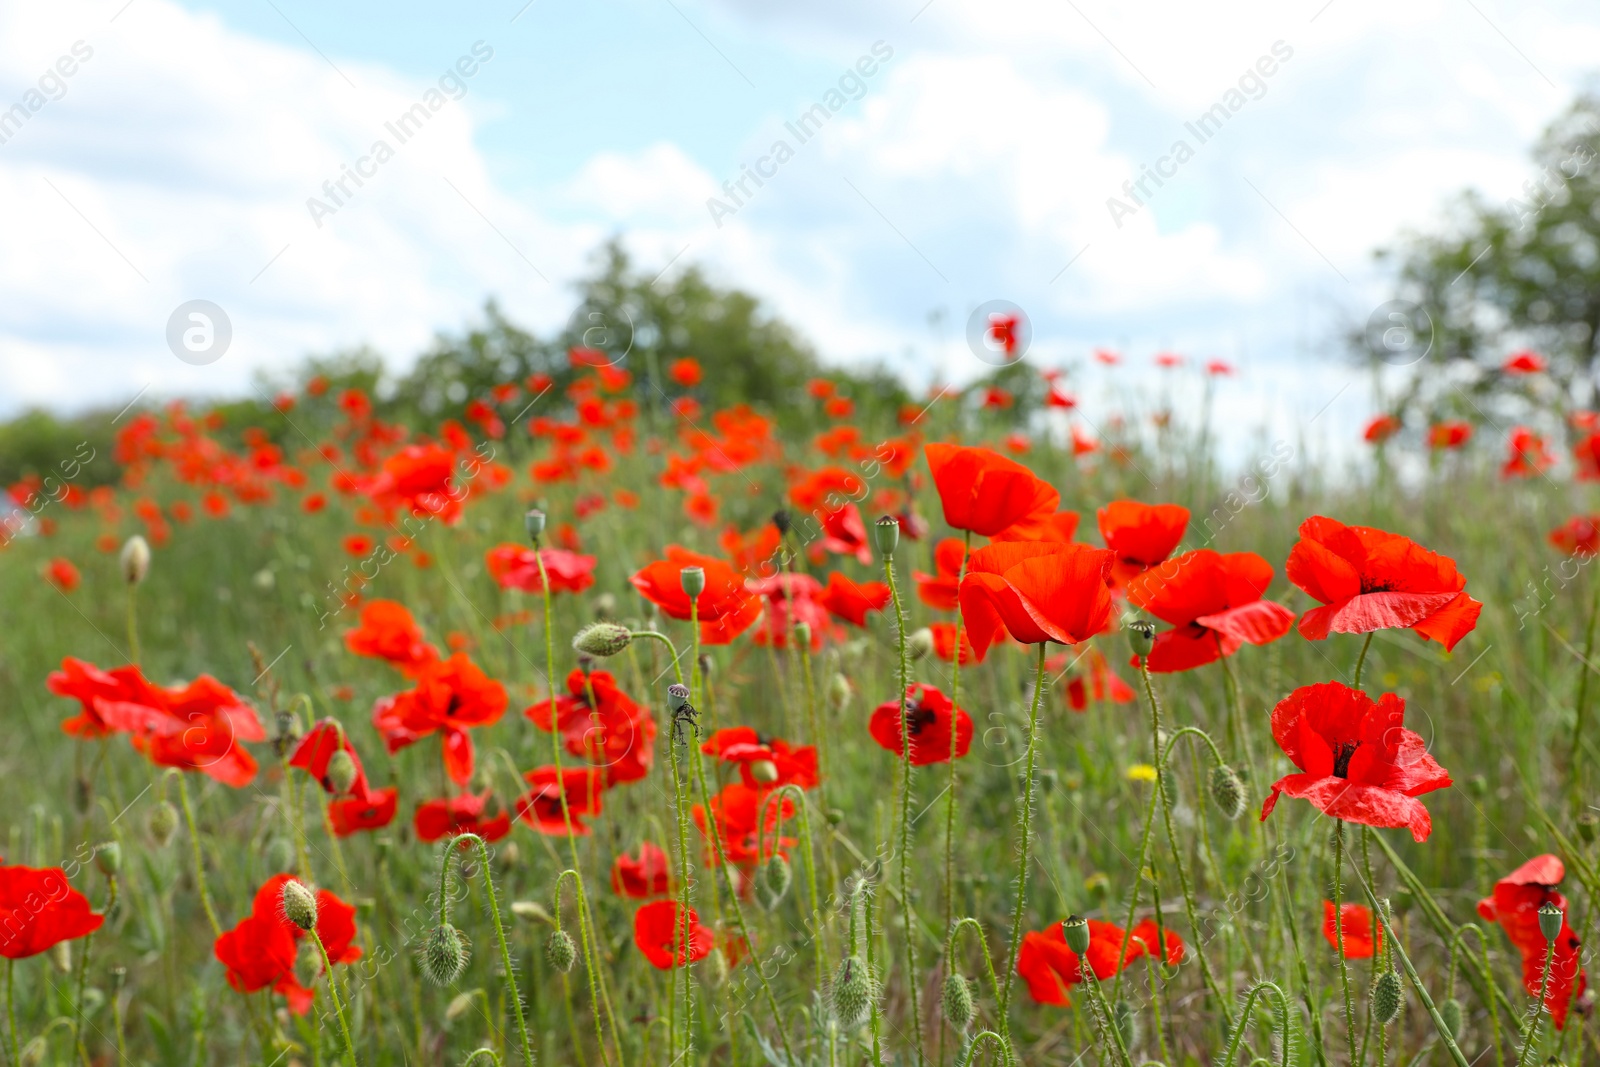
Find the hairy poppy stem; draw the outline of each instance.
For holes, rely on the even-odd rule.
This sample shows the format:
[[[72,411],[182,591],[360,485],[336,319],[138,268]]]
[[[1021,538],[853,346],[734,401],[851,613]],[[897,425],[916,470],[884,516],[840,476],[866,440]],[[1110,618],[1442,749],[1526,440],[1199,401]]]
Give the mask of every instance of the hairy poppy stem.
[[[915,1060],[920,1065],[924,1058],[913,919],[909,885],[909,868],[911,855],[910,806],[912,779],[911,747],[912,743],[909,722],[907,638],[903,606],[895,579],[892,552],[884,552],[884,569],[895,611],[897,638],[897,657],[899,700],[899,730],[902,770],[901,782],[899,875],[901,904],[905,917],[905,955],[912,1020]]]
[[[354,1044],[337,988],[337,983],[332,968],[332,963],[327,953],[323,941],[314,926],[306,931],[317,947],[322,959],[330,997],[332,1001],[349,1061],[353,1067],[357,1064]]]
[[[83,938],[83,950],[80,956],[74,1001],[74,1014],[73,1031],[80,1058],[88,1062],[87,1050],[82,1036],[83,1022],[83,1009],[87,970],[94,934],[91,932]],[[115,875],[108,876],[109,888],[109,897],[104,909],[104,914],[109,915],[115,908],[118,897],[118,881]]]
[[[1000,994],[999,983],[982,925],[976,918],[964,917],[951,923],[947,936],[945,950],[946,972],[953,974],[956,942],[961,930],[969,928],[973,930],[982,953],[985,969],[992,993],[998,1002]],[[991,1034],[1000,1046],[1004,1063],[1009,1064],[1015,1063],[1015,1053],[1009,1038]],[[968,1045],[969,1053],[966,1062],[971,1063],[970,1050],[974,1048],[978,1039],[989,1031],[976,1034]]]
[[[819,993],[823,990],[826,976],[825,947],[823,940],[823,921],[817,893],[816,863],[804,791],[798,784],[791,782],[779,787],[761,801],[757,826],[757,851],[758,863],[764,854],[763,839],[768,804],[775,799],[780,800],[774,833],[776,851],[776,840],[781,837],[783,815],[781,801],[784,796],[793,795],[801,829],[802,845],[806,853],[808,900],[811,911],[812,938],[817,972],[817,989]]]
[[[954,659],[952,666],[952,724],[948,768],[948,793],[946,806],[945,875],[945,915],[948,935],[955,920],[954,891],[954,846],[957,803],[957,759],[961,655],[964,619],[958,609],[955,626]],[[965,530],[962,559],[958,574],[957,589],[964,578],[970,549],[971,532]]]
[[[1524,1067],[1528,1053],[1536,1042],[1549,990],[1549,984],[1554,952],[1555,939],[1547,939],[1538,997],[1533,1007],[1531,1017],[1524,1030],[1523,1042],[1515,1062],[1515,1067]]]
[[[13,1067],[20,1067],[21,1061],[18,1040],[14,1007],[14,974],[15,960],[7,957],[6,972],[6,1005],[10,1043],[10,1061]]]
[[[512,959],[494,886],[487,842],[477,834],[461,834],[452,841],[452,845],[463,843],[475,843],[478,849],[488,904],[491,913],[503,967],[506,973],[506,984],[513,1004],[525,1066],[533,1067],[534,1059]],[[574,872],[576,881],[581,894],[581,877]],[[605,1050],[602,1044],[599,1050],[604,1058]],[[580,896],[580,922],[583,915]],[[596,1010],[598,1023],[598,1006]]]
[[[1283,890],[1280,896],[1285,926],[1288,931],[1297,966],[1301,989],[1301,997],[1309,1019],[1312,1037],[1312,1046],[1316,1062],[1321,1067],[1328,1067],[1321,1025],[1321,1013],[1315,1003],[1321,998],[1313,994],[1309,970],[1299,937],[1293,906],[1293,895],[1286,864],[1279,864],[1278,873],[1283,884]],[[1247,1012],[1241,1016],[1241,1020],[1248,1018]]]
[[[129,643],[130,655],[130,662],[135,665],[139,665],[141,657],[137,625],[136,603],[138,582],[127,583],[126,612],[126,626]]]
[[[689,847],[689,807],[686,781],[680,759],[678,730],[675,721],[669,728],[668,744],[673,780],[679,866],[678,899],[681,923],[676,942],[687,955],[687,916],[691,905]],[[669,1002],[677,1003],[678,971],[683,970],[684,986],[682,1000],[684,1044],[681,1053],[682,1059],[689,1059],[692,1048],[692,1016],[691,985],[686,968],[674,968],[670,973]],[[676,1063],[680,1056],[677,1027],[673,1024],[669,1027],[671,1062]],[[718,832],[708,798],[707,807],[708,836],[715,836]]]
[[[1353,689],[1360,690],[1364,663],[1376,631],[1369,631],[1366,636],[1354,668]]]
[[[1342,820],[1335,820],[1335,847],[1332,897],[1336,943],[1342,992],[1347,1029],[1350,1063],[1357,1064],[1354,1003],[1351,990],[1344,934],[1342,882],[1342,871],[1344,856],[1344,824]]]
[[[186,777],[181,771],[177,773],[180,801],[192,847],[192,857],[198,891],[205,914],[213,931],[213,938],[219,938],[223,932],[214,910],[205,873],[202,848],[186,781]]]
[[[1080,960],[1080,973],[1089,992],[1097,1024],[1102,1028],[1103,1036],[1108,1035],[1117,1054],[1117,1058],[1124,1067],[1133,1067],[1133,1062],[1124,1042],[1109,1004],[1105,997],[1100,981],[1087,958]]]
[[[1434,1003],[1393,929],[1388,916],[1384,915],[1371,884],[1364,883],[1364,888],[1374,913],[1382,924],[1391,950],[1400,960],[1404,970],[1430,1018],[1438,1035],[1446,1047],[1457,1067],[1471,1067]],[[1378,843],[1387,850],[1387,844],[1380,835]],[[1547,964],[1551,954],[1547,952]]]
[[[1005,973],[999,994],[998,1019],[1002,1034],[1010,1043],[1008,1009],[1014,966],[1010,963],[1017,958],[1021,942],[1030,854],[1030,842],[1038,732],[1038,718],[1044,684],[1044,664],[1048,644],[1040,641],[1037,649],[1034,688],[1030,707],[1024,771],[1023,795],[1018,816],[1018,848],[1017,887]]]
[[[1271,981],[1263,980],[1254,985],[1247,993],[1240,1016],[1241,1020],[1249,1020],[1257,999],[1264,993],[1271,993],[1276,999],[1276,1022],[1280,1037],[1281,1067],[1290,1067],[1293,1043],[1290,1038],[1290,1015],[1288,998],[1281,988]],[[1222,1067],[1234,1063],[1244,1036],[1245,1027],[1241,1025],[1233,1030],[1226,1049],[1218,1064]]]

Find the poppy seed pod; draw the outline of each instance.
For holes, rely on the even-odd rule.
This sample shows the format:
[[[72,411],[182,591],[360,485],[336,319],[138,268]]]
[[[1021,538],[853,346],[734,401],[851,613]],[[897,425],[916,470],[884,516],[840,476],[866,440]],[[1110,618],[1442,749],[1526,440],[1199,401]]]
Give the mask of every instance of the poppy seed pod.
[[[314,929],[317,923],[317,901],[312,891],[301,882],[292,879],[284,883],[282,893],[282,904],[284,916],[299,929],[306,931]]]
[[[458,929],[446,922],[430,930],[423,941],[418,952],[419,964],[425,978],[435,985],[449,985],[456,981],[468,962],[469,948],[465,939]]]
[[[572,642],[574,649],[587,655],[603,658],[614,656],[625,650],[631,644],[632,634],[628,628],[615,623],[605,622],[596,622],[580,630]]]
[[[1459,1042],[1462,1033],[1463,1021],[1463,1008],[1461,1002],[1454,998],[1448,998],[1439,1007],[1439,1015],[1451,1037]]]
[[[688,687],[680,683],[672,683],[667,688],[667,701],[669,710],[675,713],[680,710],[687,704],[690,693]]]
[[[922,659],[934,651],[935,641],[931,628],[923,627],[911,633],[907,640],[907,652],[910,658],[914,661]]]
[[[163,799],[153,807],[147,820],[147,829],[153,842],[159,847],[164,848],[172,839],[176,831],[179,817],[176,809],[170,802]]]
[[[833,978],[830,991],[831,1008],[835,1021],[842,1030],[851,1031],[859,1028],[868,1016],[875,993],[875,983],[867,966],[860,957],[853,955],[842,961]]]
[[[706,581],[704,568],[691,566],[682,568],[679,574],[681,587],[684,593],[691,598],[697,598],[704,592]]]
[[[546,525],[546,514],[540,509],[531,509],[525,513],[525,529],[530,540],[537,543],[541,537]]]
[[[959,1032],[966,1030],[974,1017],[974,1007],[972,994],[969,983],[960,973],[951,972],[944,980],[941,996],[943,1013],[953,1028]]]
[[[881,556],[886,559],[891,559],[898,544],[900,529],[898,520],[894,516],[884,515],[875,521],[873,534],[876,545]]]
[[[129,585],[137,585],[143,582],[147,576],[151,561],[151,548],[143,536],[135,534],[128,539],[122,547],[120,555],[121,570],[125,582]]]
[[[1374,1017],[1382,1026],[1392,1022],[1399,1016],[1402,999],[1402,989],[1399,976],[1394,970],[1386,970],[1378,976],[1373,985],[1371,995],[1371,1010]]]
[[[122,854],[120,842],[115,841],[108,841],[95,846],[94,857],[97,868],[106,876],[111,877],[119,873],[122,866]]]
[[[1546,942],[1554,942],[1560,934],[1564,921],[1563,911],[1552,902],[1547,901],[1538,908],[1538,922],[1540,931]]]
[[[1211,769],[1209,784],[1211,796],[1220,811],[1230,820],[1235,820],[1241,816],[1246,806],[1245,789],[1237,773],[1228,764],[1218,764]]]
[[[576,960],[576,947],[570,936],[563,930],[558,929],[551,932],[545,944],[545,959],[550,966],[564,974],[570,972]]]
[[[358,778],[359,772],[356,764],[350,753],[341,748],[333,753],[328,760],[325,775],[328,785],[337,796],[349,793]]]
[[[1090,942],[1090,934],[1086,918],[1073,914],[1063,921],[1063,935],[1067,945],[1074,953],[1081,957],[1088,950]]]
[[[1148,654],[1156,636],[1156,630],[1153,624],[1143,619],[1130,622],[1128,626],[1129,641],[1135,655],[1142,658]]]

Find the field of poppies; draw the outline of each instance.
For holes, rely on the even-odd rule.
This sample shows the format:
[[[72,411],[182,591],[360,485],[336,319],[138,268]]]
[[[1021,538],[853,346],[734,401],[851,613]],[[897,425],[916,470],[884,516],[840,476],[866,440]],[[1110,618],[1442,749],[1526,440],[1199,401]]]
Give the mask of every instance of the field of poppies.
[[[723,1064],[727,1065],[1178,1064],[1509,1067],[1600,1054],[1581,952],[1600,897],[1591,687],[1600,524],[1582,505],[1600,450],[1597,416],[1578,411],[1552,431],[1378,418],[1364,432],[1374,452],[1343,468],[1300,440],[1261,441],[1245,465],[1217,458],[1207,408],[1174,410],[1137,383],[1169,374],[1160,397],[1209,395],[1228,365],[1115,356],[1043,374],[1040,407],[1021,418],[998,383],[940,392],[881,420],[862,417],[847,382],[819,376],[777,411],[707,404],[699,364],[679,358],[650,393],[604,353],[574,348],[566,373],[501,382],[426,425],[384,420],[366,391],[313,376],[248,426],[224,410],[172,403],[117,416],[112,479],[90,486],[80,452],[10,488],[17,508],[0,514],[0,691],[7,737],[0,759],[0,935],[8,1064]],[[1082,411],[1073,378],[1128,374],[1124,410]]]

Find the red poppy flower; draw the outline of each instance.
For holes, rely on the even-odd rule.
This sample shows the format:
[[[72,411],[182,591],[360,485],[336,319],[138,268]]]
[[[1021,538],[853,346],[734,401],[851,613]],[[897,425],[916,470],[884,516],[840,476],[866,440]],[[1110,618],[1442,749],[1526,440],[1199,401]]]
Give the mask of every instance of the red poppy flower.
[[[1576,480],[1581,481],[1593,481],[1600,480],[1600,432],[1590,432],[1576,442],[1572,448],[1576,469]]]
[[[1404,700],[1393,694],[1385,694],[1377,701],[1336,681],[1298,688],[1275,707],[1271,717],[1274,739],[1300,772],[1278,779],[1262,807],[1262,820],[1270,814],[1281,795],[1304,798],[1328,816],[1379,828],[1408,827],[1418,843],[1431,833],[1430,814],[1416,797],[1453,784],[1449,775],[1427,751],[1423,738],[1403,726]]]
[[[1363,440],[1370,444],[1382,444],[1401,430],[1403,425],[1400,419],[1390,414],[1380,414],[1370,419],[1363,429]]]
[[[870,566],[874,559],[865,524],[856,503],[848,503],[840,507],[826,511],[819,516],[821,520],[821,538],[813,545],[825,551],[841,555],[853,555],[861,564]]]
[[[81,580],[80,573],[72,562],[64,558],[57,557],[50,561],[46,570],[46,577],[57,589],[64,593],[69,593],[77,590]]]
[[[657,730],[654,718],[620,689],[613,674],[599,669],[586,675],[579,669],[572,670],[566,679],[567,694],[529,706],[523,713],[543,731],[561,730],[565,749],[604,769],[606,786],[644,778],[653,764],[653,744]]]
[[[343,547],[347,554],[356,557],[362,557],[371,552],[374,546],[373,538],[365,534],[352,534],[345,537],[343,541]]]
[[[378,474],[367,487],[368,494],[377,505],[387,511],[404,508],[415,515],[430,515],[452,524],[460,518],[466,496],[461,486],[452,484],[456,463],[455,454],[448,449],[432,444],[413,444],[402,448],[383,462]]]
[[[439,658],[437,649],[425,640],[420,628],[407,608],[397,602],[389,600],[372,600],[363,605],[358,626],[344,634],[346,646],[353,654],[384,659],[403,671],[411,671]]]
[[[328,765],[334,754],[342,750],[350,757],[356,767],[356,776],[352,785],[344,792],[356,796],[363,796],[367,791],[367,781],[359,756],[341,727],[334,720],[320,720],[302,739],[289,760],[289,766],[303,769],[319,782],[326,793],[334,794],[338,792],[328,780]]]
[[[295,971],[299,943],[305,934],[282,914],[282,886],[295,878],[288,874],[279,874],[268,880],[256,894],[251,914],[216,939],[214,953],[227,969],[227,981],[237,992],[250,993],[269,987],[287,997],[291,1010],[300,1015],[309,1010],[314,998],[313,992],[299,983]],[[349,963],[359,958],[363,951],[353,943],[356,935],[355,909],[326,889],[316,892],[317,912],[316,931],[331,963]]]
[[[1041,521],[1055,511],[1059,503],[1059,493],[1026,467],[987,449],[933,443],[925,446],[924,451],[940,497],[946,521],[951,527],[988,537],[1036,517]]]
[[[676,384],[684,388],[691,388],[700,383],[702,379],[702,369],[697,360],[688,357],[676,359],[669,365],[668,376]]]
[[[912,578],[916,584],[919,597],[928,606],[941,610],[955,610],[958,605],[958,583],[965,547],[961,539],[947,538],[936,544],[934,556],[936,573],[931,575],[921,572],[913,572]]]
[[[1069,706],[1074,712],[1084,712],[1090,702],[1130,703],[1136,699],[1135,691],[1111,669],[1104,655],[1094,648],[1089,648],[1069,664],[1067,654],[1048,658],[1045,665],[1048,672],[1067,671],[1066,689]]]
[[[754,787],[743,782],[731,782],[711,799],[710,807],[721,842],[721,850],[729,863],[748,870],[778,854],[787,855],[787,849],[795,844],[795,839],[779,835],[779,821],[793,817],[795,810],[792,798],[785,796],[771,803],[766,802],[772,791],[770,787]],[[707,843],[707,863],[719,863],[716,847],[711,845],[705,805],[695,804],[690,813]],[[762,830],[758,847],[758,820]]]
[[[911,764],[920,766],[951,761],[952,730],[955,734],[955,755],[962,758],[969,752],[973,731],[972,719],[964,709],[956,708],[942,691],[922,683],[913,683],[907,687],[906,725],[911,737]],[[869,733],[880,746],[898,756],[903,754],[900,701],[893,699],[880,704],[869,719]]]
[[[954,662],[957,655],[956,644],[958,636],[958,625],[947,622],[934,622],[929,625],[929,630],[933,638],[933,651],[937,658],[944,662]],[[964,628],[960,628],[960,665],[965,666],[977,660],[977,656],[970,639],[970,635]]]
[[[1474,427],[1470,422],[1452,420],[1435,424],[1429,428],[1427,443],[1431,449],[1458,449],[1467,443],[1473,435]]]
[[[1300,540],[1290,552],[1285,571],[1290,581],[1326,606],[1308,611],[1299,621],[1300,634],[1311,640],[1324,640],[1329,632],[1366,633],[1385,628],[1409,628],[1425,638],[1441,642],[1447,651],[1475,627],[1482,605],[1462,591],[1466,582],[1451,559],[1426,550],[1404,537],[1368,527],[1347,526],[1328,518],[1314,515],[1299,526]]]
[[[105,916],[91,911],[87,897],[72,888],[62,868],[33,868],[19,865],[7,866],[0,859],[0,955],[10,960],[24,959],[46,951],[58,943],[86,936],[101,928]]]
[[[532,787],[530,792],[517,799],[515,810],[517,818],[544,835],[563,836],[568,831],[561,798],[564,792],[574,834],[587,835],[590,828],[581,820],[600,814],[602,808],[603,778],[599,770],[591,768],[563,768],[558,782],[556,767],[546,765],[526,773],[524,777]]]
[[[1049,641],[1073,645],[1107,629],[1111,620],[1111,601],[1106,582],[1113,558],[1109,552],[1084,545],[1053,542],[997,542],[973,552],[960,588],[960,608],[979,661],[1004,632],[1026,645]]]
[[[1543,436],[1526,427],[1518,426],[1511,429],[1508,441],[1508,455],[1501,468],[1501,476],[1505,478],[1526,478],[1542,473],[1554,464],[1555,458],[1549,450]]]
[[[1592,557],[1600,553],[1600,516],[1573,516],[1565,523],[1549,532],[1547,536],[1550,543],[1570,555],[1580,557]]]
[[[465,793],[450,797],[428,800],[418,806],[414,815],[414,827],[419,840],[428,843],[465,833],[473,833],[492,843],[506,837],[511,831],[510,815],[503,810],[492,817],[485,818],[484,813],[490,792],[480,794]]]
[[[1017,972],[1027,985],[1031,997],[1037,1003],[1064,1006],[1071,1004],[1067,990],[1083,981],[1081,959],[1066,944],[1062,922],[1056,922],[1042,931],[1025,933],[1018,953]],[[1091,940],[1086,955],[1096,979],[1102,981],[1114,977],[1118,970],[1146,953],[1149,947],[1143,938],[1129,936],[1123,928],[1112,923],[1096,920],[1087,920]],[[1169,954],[1177,935],[1168,933]],[[1176,950],[1181,960],[1181,942],[1176,942]],[[1153,935],[1154,923],[1150,923],[1149,933]]]
[[[681,620],[690,620],[693,601],[682,589],[681,572],[685,567],[701,567],[705,573],[705,587],[698,599],[698,617],[703,624],[716,623],[714,627],[702,626],[702,643],[727,644],[755,622],[761,611],[761,599],[747,587],[743,576],[724,561],[689,551],[677,546],[667,546],[665,560],[653,562],[632,576],[631,582],[640,593],[670,617]]]
[[[468,729],[495,723],[503,713],[509,701],[504,687],[481,670],[463,653],[456,653],[446,660],[429,663],[415,669],[416,688],[380,700],[374,706],[373,723],[383,736],[391,754],[434,732],[442,731],[444,767],[453,781],[464,785],[470,778],[475,757]]]
[[[1130,579],[1125,590],[1129,601],[1174,627],[1157,635],[1146,664],[1152,672],[1175,672],[1193,669],[1234,653],[1246,642],[1260,646],[1286,635],[1295,620],[1294,612],[1275,602],[1260,599],[1272,579],[1273,567],[1258,555],[1247,552],[1224,554],[1202,548],[1168,560]]]
[[[790,648],[790,636],[796,624],[805,623],[810,629],[810,647],[813,652],[820,651],[826,638],[842,635],[842,628],[834,623],[820,600],[823,588],[817,580],[806,574],[784,572],[774,576],[750,581],[748,588],[763,598],[765,606],[761,624],[754,633],[755,644],[780,648]]]
[[[1119,500],[1106,505],[1097,512],[1099,528],[1106,547],[1116,556],[1111,575],[1114,587],[1121,588],[1129,579],[1148,568],[1167,559],[1183,537],[1189,517],[1188,509],[1172,504],[1147,505],[1129,500]]]
[[[667,970],[704,959],[714,947],[715,938],[711,930],[701,924],[695,909],[688,909],[686,931],[683,911],[678,901],[662,900],[643,905],[636,911],[634,919],[634,942],[650,963],[658,969]]]
[[[1541,372],[1547,369],[1548,363],[1544,357],[1530,350],[1525,350],[1514,353],[1501,364],[1501,370],[1505,373],[1511,375],[1523,375]]]
[[[157,766],[199,771],[233,788],[242,788],[253,780],[258,764],[240,742],[260,742],[267,737],[253,709],[234,691],[206,674],[185,685],[159,688],[160,706],[151,709],[132,728],[131,743]]]
[[[765,738],[751,727],[733,727],[720,729],[712,733],[701,746],[702,753],[739,766],[743,782],[752,789],[769,791],[793,783],[804,789],[814,788],[820,781],[817,766],[817,754],[814,746],[792,746],[782,738]]]
[[[867,612],[883,611],[890,601],[890,589],[884,582],[872,581],[858,583],[835,571],[829,574],[826,588],[820,593],[819,601],[830,613],[859,627],[865,627]]]
[[[331,801],[328,810],[330,823],[336,836],[347,837],[359,832],[370,831],[383,828],[392,822],[397,812],[398,790],[393,786],[376,789],[368,789],[362,794],[340,797]]]
[[[1371,958],[1375,951],[1382,948],[1383,938],[1381,925],[1375,925],[1370,908],[1356,903],[1344,903],[1338,908],[1344,943],[1344,954],[1347,959],[1362,959]],[[1339,932],[1335,927],[1335,909],[1332,901],[1324,900],[1323,904],[1324,918],[1322,928],[1323,936],[1337,953]]]
[[[486,555],[487,571],[502,589],[516,589],[532,593],[542,592],[539,564],[541,557],[553,592],[581,592],[594,584],[593,571],[597,561],[595,557],[555,548],[534,549],[514,543],[505,543],[489,550]]]
[[[1564,865],[1557,856],[1545,854],[1528,861],[1507,877],[1498,880],[1490,897],[1478,901],[1477,910],[1484,919],[1498,922],[1521,956],[1524,987],[1530,996],[1539,996],[1548,944],[1539,928],[1538,911],[1545,903],[1553,903],[1562,912],[1562,924],[1557,936],[1545,1004],[1557,1029],[1563,1029],[1569,1008],[1586,989],[1586,973],[1581,967],[1581,943],[1567,922],[1568,902],[1555,887],[1564,879]]]
[[[104,671],[92,664],[72,657],[64,657],[60,671],[51,673],[46,684],[52,693],[78,700],[82,709],[79,714],[62,722],[61,727],[66,734],[85,739],[101,738],[117,731],[133,729],[149,708],[159,707],[161,699],[157,688],[145,679],[137,666],[129,665]]]
[[[1069,542],[1073,540],[1079,521],[1078,513],[1071,511],[1060,511],[1040,519],[1036,517],[994,535],[993,541],[1027,541],[1031,540]]]
[[[665,851],[651,842],[645,841],[640,843],[637,856],[619,853],[614,860],[611,877],[612,888],[617,895],[634,899],[645,899],[670,894],[672,883],[669,859]]]

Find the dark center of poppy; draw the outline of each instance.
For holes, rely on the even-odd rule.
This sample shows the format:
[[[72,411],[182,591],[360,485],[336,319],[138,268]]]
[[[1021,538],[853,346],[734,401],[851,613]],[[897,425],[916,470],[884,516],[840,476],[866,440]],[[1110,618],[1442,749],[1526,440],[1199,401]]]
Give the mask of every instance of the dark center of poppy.
[[[1348,779],[1349,765],[1354,754],[1359,746],[1359,742],[1353,741],[1343,742],[1335,756],[1333,771],[1334,776]]]
[[[918,737],[923,730],[935,722],[937,717],[933,711],[919,703],[909,705],[906,715],[908,732],[912,738]]]
[[[444,713],[446,717],[452,717],[457,713],[461,706],[462,702],[459,694],[452,692]]]
[[[1393,588],[1390,582],[1363,577],[1360,583],[1360,592],[1364,594],[1392,591]]]

